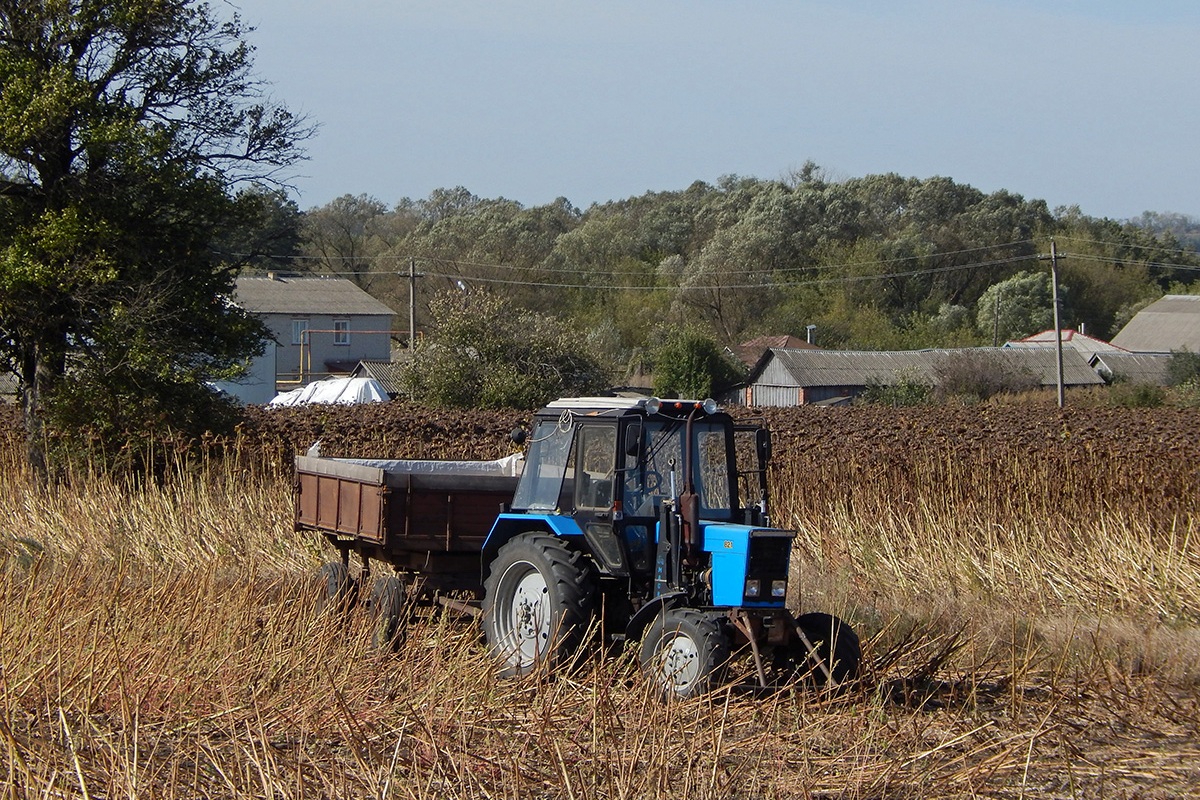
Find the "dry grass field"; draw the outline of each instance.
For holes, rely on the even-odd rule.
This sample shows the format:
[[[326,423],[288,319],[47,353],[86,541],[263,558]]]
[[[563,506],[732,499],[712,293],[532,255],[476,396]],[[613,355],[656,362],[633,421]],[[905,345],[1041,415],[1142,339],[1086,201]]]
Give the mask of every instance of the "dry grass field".
[[[372,650],[369,619],[318,613],[309,576],[325,556],[320,541],[291,533],[290,452],[320,436],[326,454],[489,457],[506,452],[505,435],[520,415],[437,412],[407,407],[262,413],[248,423],[235,452],[171,470],[161,482],[121,481],[83,474],[53,487],[40,486],[22,467],[11,442],[0,450],[0,789],[2,798],[739,798],[1170,798],[1200,793],[1200,410],[1059,409],[1036,405],[924,409],[801,409],[773,412],[775,522],[798,531],[795,559],[801,609],[832,611],[850,620],[863,636],[867,670],[861,685],[834,697],[801,689],[761,697],[734,686],[695,701],[659,704],[628,656],[594,657],[566,674],[500,681],[485,658],[477,627],[449,615],[423,614],[396,655]]]

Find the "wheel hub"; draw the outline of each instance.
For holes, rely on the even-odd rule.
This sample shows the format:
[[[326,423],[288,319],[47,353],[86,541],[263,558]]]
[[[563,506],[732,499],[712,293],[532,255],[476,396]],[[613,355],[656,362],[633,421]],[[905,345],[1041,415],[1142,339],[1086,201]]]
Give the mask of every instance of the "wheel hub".
[[[665,683],[678,688],[687,686],[695,680],[699,669],[699,649],[689,636],[675,635],[660,653],[660,671]]]
[[[528,570],[518,577],[514,576],[515,583],[511,596],[511,604],[507,614],[512,647],[517,660],[524,664],[531,663],[547,648],[550,631],[550,604],[549,591],[545,581],[537,569],[530,569],[528,565],[521,565]]]

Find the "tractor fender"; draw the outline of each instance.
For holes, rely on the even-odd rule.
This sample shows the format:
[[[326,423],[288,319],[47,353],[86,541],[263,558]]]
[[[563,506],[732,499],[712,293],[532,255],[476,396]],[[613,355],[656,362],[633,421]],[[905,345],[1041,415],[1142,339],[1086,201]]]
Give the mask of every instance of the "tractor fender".
[[[626,627],[625,637],[627,641],[639,641],[645,629],[650,623],[661,611],[682,605],[687,601],[687,594],[681,590],[664,594],[654,598],[646,603],[634,613]]]
[[[502,513],[498,516],[484,542],[482,549],[482,566],[485,577],[489,565],[495,557],[500,548],[512,538],[522,533],[531,532],[542,532],[569,540],[582,540],[584,534],[578,524],[572,517],[555,514]]]

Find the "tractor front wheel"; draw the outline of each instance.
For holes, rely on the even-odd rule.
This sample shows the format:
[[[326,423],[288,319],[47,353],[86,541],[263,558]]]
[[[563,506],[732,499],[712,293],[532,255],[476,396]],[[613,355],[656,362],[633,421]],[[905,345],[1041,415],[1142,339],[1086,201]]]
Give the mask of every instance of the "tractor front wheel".
[[[640,652],[640,661],[643,671],[659,688],[665,698],[687,698],[702,694],[718,686],[722,679],[730,656],[729,643],[722,618],[689,608],[668,608],[657,616],[643,636]]]

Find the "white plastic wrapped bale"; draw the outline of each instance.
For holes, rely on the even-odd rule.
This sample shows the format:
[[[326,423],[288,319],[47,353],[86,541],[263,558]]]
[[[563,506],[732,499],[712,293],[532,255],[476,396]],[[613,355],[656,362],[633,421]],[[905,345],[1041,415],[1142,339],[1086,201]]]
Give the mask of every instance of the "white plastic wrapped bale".
[[[268,405],[273,406],[293,406],[313,404],[342,404],[347,405],[389,401],[388,396],[379,382],[370,378],[334,378],[312,383],[300,388],[279,394]]]

